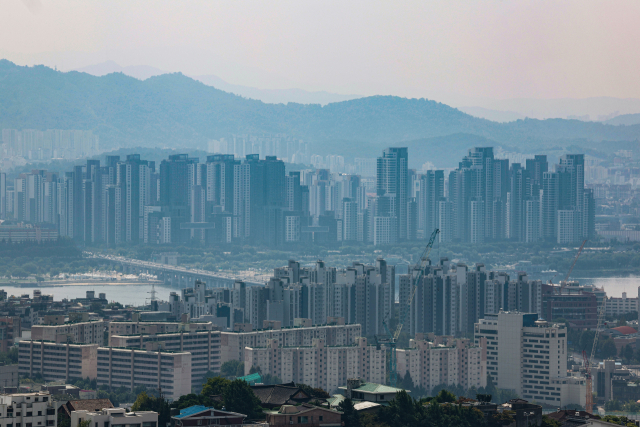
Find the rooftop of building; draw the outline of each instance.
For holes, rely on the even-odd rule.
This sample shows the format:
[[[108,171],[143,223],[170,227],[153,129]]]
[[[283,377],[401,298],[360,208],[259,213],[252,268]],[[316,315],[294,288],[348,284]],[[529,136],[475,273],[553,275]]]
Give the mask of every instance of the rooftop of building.
[[[227,414],[232,416],[236,416],[244,418],[246,417],[246,415],[238,413],[223,410],[219,410],[212,407],[208,407],[201,405],[195,405],[187,408],[181,409],[179,414],[171,417],[173,418],[180,419],[196,415],[202,412],[209,410],[214,410],[218,413],[222,413]]]
[[[32,339],[30,340],[20,340],[18,343],[19,345],[23,343],[30,343],[32,342],[37,343],[41,343],[54,345],[67,346],[74,346],[78,347],[83,346],[87,347],[94,346],[99,346],[99,344],[91,343],[58,343],[54,341],[48,340],[36,340]]]
[[[94,415],[108,415],[114,417],[118,417],[135,418],[140,417],[146,415],[152,414],[159,415],[154,411],[137,411],[127,412],[125,408],[117,408],[112,407],[108,408],[103,408],[99,410],[92,411],[86,410],[87,414]],[[82,411],[86,411],[77,409],[73,412]]]
[[[295,326],[281,327],[277,329],[270,328],[254,329],[251,331],[223,331],[223,333],[228,334],[235,334],[239,335],[244,334],[250,334],[256,332],[277,332],[283,330],[287,330],[312,329],[322,327],[361,327],[361,324],[345,324],[343,325],[331,323],[332,324],[321,324],[309,326]]]
[[[278,411],[267,411],[268,413],[273,414],[279,414],[283,415],[288,414],[300,414],[306,412],[315,410],[319,410],[323,411],[330,412],[341,415],[342,413],[335,410],[321,407],[313,405],[306,403],[298,405],[282,405]]]
[[[404,390],[402,389],[381,384],[373,383],[361,382],[359,387],[351,389],[354,391],[366,393],[378,394],[397,393]],[[339,389],[347,391],[347,386],[340,386]],[[410,393],[409,389],[404,391]]]
[[[199,334],[218,333],[222,332],[218,330],[196,330],[192,331],[188,330],[187,331],[181,330],[182,331],[168,332],[146,333],[122,334],[116,334],[112,337],[130,337],[153,336],[165,336],[170,335],[191,334]]]
[[[619,334],[624,335],[628,335],[635,334],[639,331],[629,326],[620,326],[618,327],[612,328],[609,330],[613,331],[617,331]]]

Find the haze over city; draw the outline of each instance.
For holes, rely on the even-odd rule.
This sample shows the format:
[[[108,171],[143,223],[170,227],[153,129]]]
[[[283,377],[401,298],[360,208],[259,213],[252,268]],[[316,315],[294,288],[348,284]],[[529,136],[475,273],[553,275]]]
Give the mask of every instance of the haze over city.
[[[0,56],[23,65],[43,64],[67,71],[113,60],[122,67],[143,66],[195,76],[214,75],[231,84],[262,89],[297,89],[363,96],[379,94],[429,98],[458,107],[477,106],[501,110],[526,108],[523,102],[507,104],[492,101],[523,98],[547,99],[604,97],[640,98],[640,87],[635,70],[640,69],[640,52],[627,46],[640,38],[640,5],[634,1],[570,1],[559,4],[534,1],[403,2],[402,7],[390,2],[366,1],[342,2],[270,2],[194,1],[185,3],[146,1],[126,2],[16,0],[2,2],[2,25],[0,29]],[[596,107],[575,109],[574,114],[594,114]],[[547,106],[545,112],[550,116],[566,113]],[[531,114],[544,114],[529,106]]]
[[[266,427],[379,427],[422,426],[597,427],[637,425],[640,418],[640,139],[640,1],[289,1],[5,0],[0,2],[0,427],[190,427],[220,425]]]

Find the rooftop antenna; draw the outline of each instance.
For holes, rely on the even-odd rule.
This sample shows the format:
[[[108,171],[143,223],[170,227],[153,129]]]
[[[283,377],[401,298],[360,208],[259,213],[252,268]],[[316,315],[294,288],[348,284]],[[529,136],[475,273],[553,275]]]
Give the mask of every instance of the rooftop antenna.
[[[151,295],[150,301],[157,301],[157,292],[155,289],[155,284],[152,283],[152,289],[150,292],[146,292]]]

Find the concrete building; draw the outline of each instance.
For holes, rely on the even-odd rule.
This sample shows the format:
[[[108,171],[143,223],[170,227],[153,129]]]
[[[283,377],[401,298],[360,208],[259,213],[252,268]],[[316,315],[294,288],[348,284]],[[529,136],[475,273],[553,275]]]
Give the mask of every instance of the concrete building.
[[[20,374],[31,378],[37,374],[41,374],[45,381],[57,381],[62,380],[67,382],[71,379],[96,379],[96,363],[98,344],[86,344],[58,343],[46,341],[19,341],[19,348],[18,365]]]
[[[228,411],[224,411],[199,405],[195,405],[187,408],[181,409],[179,414],[172,416],[171,421],[171,427],[191,427],[207,425],[223,425],[231,427],[240,427],[244,424],[243,422],[246,415]]]
[[[6,388],[9,387],[19,387],[19,367],[16,363],[16,365],[0,365],[0,387]]]
[[[113,321],[109,323],[109,337],[117,335],[119,336],[126,335],[135,335],[139,334],[150,335],[181,332],[210,331],[217,329],[211,322],[200,322],[196,321],[184,322],[172,322],[132,321]]]
[[[308,321],[306,326],[289,328],[278,328],[245,332],[221,332],[221,363],[231,360],[245,361],[244,355],[246,347],[266,347],[269,340],[276,340],[279,347],[296,347],[311,346],[315,339],[323,340],[326,346],[344,346],[351,345],[361,334],[361,326],[357,324],[347,325],[332,325],[310,326]]]
[[[83,421],[89,421],[91,426],[115,426],[120,425],[146,427],[158,427],[158,413],[151,411],[145,411],[127,412],[125,408],[106,408],[99,411],[95,411],[80,410],[71,412],[70,427],[79,427]]]
[[[619,316],[623,315],[627,313],[638,311],[638,298],[628,298],[626,292],[623,292],[621,298],[613,297],[608,297],[605,304],[605,316]]]
[[[13,346],[16,341],[19,341],[21,334],[21,325],[22,323],[21,318],[16,316],[17,317],[4,317],[0,318],[0,352],[6,352]]]
[[[401,389],[378,383],[364,381],[359,378],[352,378],[347,380],[346,385],[339,387],[340,392],[344,394],[345,398],[349,398],[357,402],[373,402],[383,404],[395,399],[397,393],[403,390]],[[405,390],[410,393],[410,390]]]
[[[22,426],[29,427],[33,426],[46,427],[55,427],[57,424],[57,412],[51,395],[47,392],[38,392],[34,393],[14,394],[0,395],[0,423],[4,426],[14,425],[17,427]]]
[[[473,345],[468,339],[456,339],[444,336],[436,336],[432,334],[428,336],[418,333],[415,339],[410,340],[410,348],[396,350],[397,360],[397,372],[403,376],[410,375],[414,385],[429,390],[440,384],[455,385],[460,385],[466,389],[473,387],[477,388],[486,386],[486,361],[483,357],[484,350],[477,345]]]
[[[322,339],[314,339],[311,346],[299,347],[281,347],[276,340],[268,340],[267,345],[263,347],[246,347],[244,362],[246,376],[249,372],[252,366],[260,368],[262,373],[277,376],[284,382],[303,383],[315,388],[322,388],[330,393],[334,392],[350,378],[362,378],[368,382],[383,383],[386,379],[386,350],[367,345],[367,338],[362,337],[355,339],[355,345],[329,346]]]
[[[221,364],[220,331],[195,331],[193,332],[185,332],[130,335],[114,335],[109,338],[111,347],[134,348],[156,351],[160,350],[164,351],[187,352],[191,353],[191,368],[192,386],[201,387],[208,372],[219,373]]]
[[[338,427],[342,426],[342,413],[334,410],[320,407],[305,403],[299,406],[291,405],[284,405],[277,411],[273,411],[267,412],[266,419],[269,426],[286,426],[305,427],[309,425],[315,425],[331,427]]]
[[[122,387],[132,390],[137,386],[142,385],[154,389],[161,389],[168,399],[177,399],[183,395],[191,393],[191,371],[192,355],[188,352],[148,351],[137,349],[131,349],[104,347],[97,350],[97,386],[104,385],[115,388]]]
[[[88,322],[70,323],[59,325],[33,325],[31,329],[31,339],[37,341],[44,340],[59,343],[71,343],[94,344],[104,345],[104,333],[106,329],[107,322],[101,321]]]
[[[502,312],[497,314],[488,314],[475,325],[475,344],[479,345],[486,341],[487,372],[492,378],[497,387],[513,390],[525,399],[560,406],[581,402],[563,400],[579,394],[563,391],[563,387],[580,386],[569,382],[567,378],[567,341],[565,325],[552,324],[538,319],[538,313]]]

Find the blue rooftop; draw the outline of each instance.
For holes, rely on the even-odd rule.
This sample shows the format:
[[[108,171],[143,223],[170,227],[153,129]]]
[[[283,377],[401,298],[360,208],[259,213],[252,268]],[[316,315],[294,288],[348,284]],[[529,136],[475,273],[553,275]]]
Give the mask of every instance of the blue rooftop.
[[[195,405],[181,410],[179,415],[173,417],[178,419],[182,418],[199,413],[208,409],[210,409],[209,408],[202,405]]]

